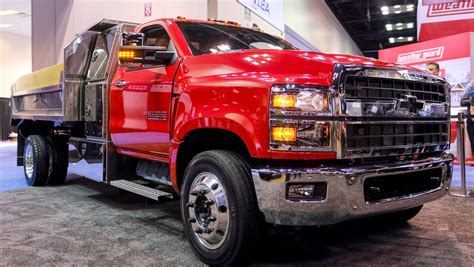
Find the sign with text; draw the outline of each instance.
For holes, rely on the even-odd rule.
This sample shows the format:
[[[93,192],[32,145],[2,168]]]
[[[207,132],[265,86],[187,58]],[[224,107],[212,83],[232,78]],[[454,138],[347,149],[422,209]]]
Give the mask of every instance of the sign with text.
[[[418,23],[418,40],[423,41],[452,35],[463,32],[474,31],[474,0],[462,0],[464,1],[437,3],[439,4],[423,5],[420,2],[418,6],[418,15],[417,19]]]
[[[152,16],[152,3],[144,3],[144,15],[145,17],[149,17]]]
[[[236,0],[241,4],[266,21],[271,24],[280,31],[284,32],[284,0]]]

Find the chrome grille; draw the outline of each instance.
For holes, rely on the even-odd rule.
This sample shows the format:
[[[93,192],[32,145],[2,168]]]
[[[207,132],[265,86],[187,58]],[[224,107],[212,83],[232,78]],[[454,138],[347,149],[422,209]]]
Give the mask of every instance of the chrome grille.
[[[382,69],[366,67],[337,65],[335,70],[334,83],[337,89],[341,94],[341,112],[345,117],[344,121],[340,123],[341,127],[338,149],[338,153],[341,158],[356,158],[394,156],[444,151],[449,148],[449,95],[445,81],[427,74],[395,69]]]
[[[345,95],[346,99],[375,99],[379,100],[383,99],[388,100],[394,100],[402,98],[403,95],[410,95],[414,96],[419,100],[434,102],[446,102],[445,90],[442,84],[436,83],[430,83],[418,81],[394,79],[371,77],[364,76],[348,75],[345,82]]]

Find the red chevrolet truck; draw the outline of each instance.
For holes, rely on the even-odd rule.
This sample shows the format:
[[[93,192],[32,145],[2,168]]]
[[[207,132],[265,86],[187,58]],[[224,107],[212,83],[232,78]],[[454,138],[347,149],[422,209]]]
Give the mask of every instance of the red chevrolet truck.
[[[449,87],[445,80],[419,70],[363,57],[302,51],[280,38],[230,22],[177,19],[158,19],[141,25],[105,19],[85,30],[64,49],[64,64],[55,65],[20,78],[12,87],[13,124],[18,130],[18,165],[23,166],[27,183],[32,186],[64,183],[68,171],[156,200],[164,198],[180,198],[183,226],[191,247],[203,262],[212,265],[233,264],[245,261],[255,252],[257,240],[263,224],[299,226],[326,225],[361,217],[388,216],[394,220],[408,220],[417,214],[424,204],[444,196],[449,189],[452,171],[452,155],[445,152],[449,147]]]

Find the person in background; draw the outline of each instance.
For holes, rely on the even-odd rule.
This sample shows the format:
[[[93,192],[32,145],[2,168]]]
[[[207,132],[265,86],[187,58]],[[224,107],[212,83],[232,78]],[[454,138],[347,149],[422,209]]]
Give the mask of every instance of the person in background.
[[[434,62],[431,62],[426,65],[426,67],[427,71],[434,75],[439,76],[440,74],[440,67],[438,63]]]
[[[465,88],[463,98],[462,96],[460,105],[463,106],[467,107],[467,113],[473,115],[470,111],[471,111],[471,98],[474,98],[474,90],[472,85],[472,81],[470,81],[466,86]],[[474,119],[468,119],[470,118],[466,119],[466,128],[471,146],[471,152],[474,153]]]

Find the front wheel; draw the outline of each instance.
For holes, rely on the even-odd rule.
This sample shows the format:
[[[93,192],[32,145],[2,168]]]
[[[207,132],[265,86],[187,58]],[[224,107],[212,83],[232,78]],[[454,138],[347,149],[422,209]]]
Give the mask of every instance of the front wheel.
[[[214,150],[201,153],[194,157],[186,169],[182,186],[181,205],[182,218],[186,235],[194,251],[204,263],[211,265],[229,265],[243,263],[247,260],[254,249],[258,233],[257,204],[249,167],[243,158],[235,152],[219,150]]]

